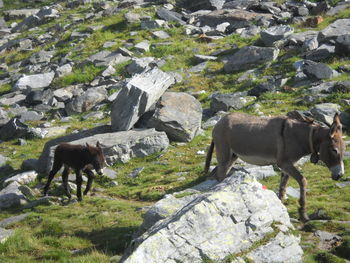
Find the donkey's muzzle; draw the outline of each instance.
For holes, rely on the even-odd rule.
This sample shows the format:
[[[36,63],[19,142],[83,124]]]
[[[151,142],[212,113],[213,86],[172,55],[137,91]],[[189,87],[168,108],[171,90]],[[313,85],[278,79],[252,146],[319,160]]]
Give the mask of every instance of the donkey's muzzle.
[[[103,175],[103,169],[98,170],[96,171],[99,175]]]
[[[332,177],[333,180],[339,180],[344,174],[344,166],[342,162],[341,164],[331,167]]]

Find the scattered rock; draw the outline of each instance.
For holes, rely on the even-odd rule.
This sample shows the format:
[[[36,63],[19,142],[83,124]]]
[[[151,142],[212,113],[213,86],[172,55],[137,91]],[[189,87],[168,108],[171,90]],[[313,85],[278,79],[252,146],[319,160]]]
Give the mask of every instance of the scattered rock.
[[[340,55],[346,55],[344,54],[350,55],[350,35],[348,34],[346,35],[341,35],[336,38],[335,43],[335,51]]]
[[[303,72],[304,73],[311,78],[319,80],[322,79],[328,79],[333,77],[337,75],[338,74],[327,65],[322,63],[320,63],[314,62],[310,60],[305,60],[302,66],[302,70]]]
[[[12,207],[15,207],[26,204],[26,199],[25,197],[19,189],[20,185],[20,184],[16,182],[12,182],[12,183],[8,185],[3,189],[0,192],[0,209],[4,209]]]
[[[238,93],[225,94],[217,93],[219,94],[214,94],[211,99],[210,106],[210,110],[214,113],[221,111],[228,111],[232,109],[234,110],[238,110],[243,108],[250,100],[250,98],[246,97],[247,93],[241,92],[236,92]]]
[[[267,47],[245,46],[233,55],[229,57],[227,62],[224,66],[224,71],[227,73],[231,73],[236,71],[240,71],[257,67],[259,65],[276,59],[279,53],[279,49],[275,48]]]
[[[141,175],[141,173],[144,169],[144,167],[139,167],[141,168],[137,168],[132,171],[128,176],[130,178],[136,178],[140,173]]]
[[[279,40],[283,39],[294,33],[294,28],[290,27],[292,26],[280,25],[282,26],[274,26],[261,31],[260,35],[262,40],[267,47],[272,47],[274,43],[275,42]]]

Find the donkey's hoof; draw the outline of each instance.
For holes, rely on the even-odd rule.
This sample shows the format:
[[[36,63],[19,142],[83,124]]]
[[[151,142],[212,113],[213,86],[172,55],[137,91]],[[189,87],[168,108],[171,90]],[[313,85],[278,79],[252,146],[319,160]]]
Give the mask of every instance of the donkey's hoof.
[[[299,210],[300,217],[300,221],[304,223],[305,223],[309,221],[310,221],[310,219],[305,211],[301,211]]]

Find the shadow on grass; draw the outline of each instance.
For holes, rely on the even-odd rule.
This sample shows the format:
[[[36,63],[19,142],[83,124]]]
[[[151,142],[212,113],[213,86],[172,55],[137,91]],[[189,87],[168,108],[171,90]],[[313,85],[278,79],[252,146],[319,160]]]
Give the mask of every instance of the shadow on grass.
[[[111,256],[118,254],[122,254],[125,250],[130,242],[132,238],[132,234],[137,230],[138,226],[132,226],[130,227],[113,227],[105,228],[98,230],[90,231],[92,232],[80,231],[76,232],[74,235],[91,241],[95,249],[100,251]]]

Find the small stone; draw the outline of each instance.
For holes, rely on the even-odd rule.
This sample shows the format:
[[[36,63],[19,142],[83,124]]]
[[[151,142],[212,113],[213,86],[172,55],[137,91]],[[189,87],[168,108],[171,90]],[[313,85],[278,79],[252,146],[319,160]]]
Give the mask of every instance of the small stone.
[[[141,168],[137,168],[132,171],[128,176],[130,178],[136,178],[144,169],[144,167],[139,167]]]

